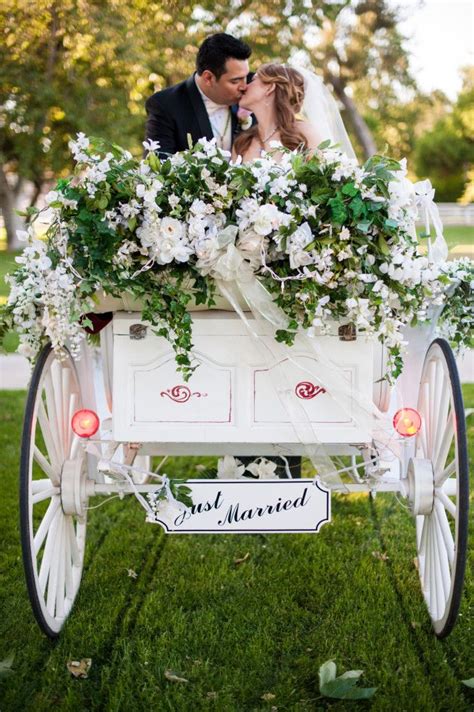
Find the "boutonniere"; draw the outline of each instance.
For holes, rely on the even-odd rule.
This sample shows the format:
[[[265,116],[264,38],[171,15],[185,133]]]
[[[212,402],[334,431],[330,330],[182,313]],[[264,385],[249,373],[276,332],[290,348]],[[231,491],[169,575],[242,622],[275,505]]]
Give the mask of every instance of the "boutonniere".
[[[239,124],[239,128],[244,131],[248,129],[252,126],[252,113],[245,109],[239,108],[237,112],[237,119]]]

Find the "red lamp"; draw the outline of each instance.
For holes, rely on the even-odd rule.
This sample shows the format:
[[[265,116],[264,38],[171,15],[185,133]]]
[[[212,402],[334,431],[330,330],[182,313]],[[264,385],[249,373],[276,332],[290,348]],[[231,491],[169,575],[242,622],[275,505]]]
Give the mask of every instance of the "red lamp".
[[[403,437],[411,437],[417,434],[421,427],[421,416],[414,408],[401,408],[395,414],[393,420],[393,424],[396,431]]]
[[[82,409],[75,412],[72,418],[71,426],[75,434],[82,438],[87,438],[93,436],[99,428],[100,422],[98,415],[94,411],[86,409]]]

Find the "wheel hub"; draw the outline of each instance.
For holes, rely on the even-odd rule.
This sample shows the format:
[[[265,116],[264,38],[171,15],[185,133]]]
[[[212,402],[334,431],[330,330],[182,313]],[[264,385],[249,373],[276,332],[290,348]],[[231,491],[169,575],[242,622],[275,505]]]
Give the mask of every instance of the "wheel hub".
[[[431,460],[418,458],[413,458],[409,461],[407,474],[408,482],[408,496],[413,515],[428,515],[433,511],[435,491],[433,466]]]
[[[65,514],[76,515],[81,517],[85,516],[88,499],[93,493],[94,481],[87,479],[87,461],[85,453],[73,459],[68,459],[64,462],[61,475],[61,500],[62,508]]]

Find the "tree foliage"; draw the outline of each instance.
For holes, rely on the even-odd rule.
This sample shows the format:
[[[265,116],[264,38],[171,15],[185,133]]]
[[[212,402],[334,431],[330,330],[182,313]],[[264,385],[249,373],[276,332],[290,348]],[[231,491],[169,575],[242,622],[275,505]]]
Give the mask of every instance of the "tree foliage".
[[[417,173],[421,176],[429,176],[437,192],[437,199],[447,201],[456,200],[461,197],[468,177],[472,172],[474,164],[474,66],[465,70],[462,90],[451,110],[436,122],[432,130],[421,136],[416,146],[415,157]]]

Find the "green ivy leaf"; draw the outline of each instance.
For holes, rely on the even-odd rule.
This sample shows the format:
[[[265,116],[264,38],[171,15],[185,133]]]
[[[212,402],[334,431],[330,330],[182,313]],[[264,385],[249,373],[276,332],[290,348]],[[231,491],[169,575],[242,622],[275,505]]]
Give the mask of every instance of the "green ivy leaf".
[[[3,677],[13,673],[12,666],[14,659],[14,653],[10,653],[4,660],[0,661],[0,677]]]
[[[336,675],[337,669],[334,661],[328,660],[319,667],[319,686],[320,692],[323,696],[338,699],[368,699],[373,696],[377,688],[365,688],[357,687],[357,682],[364,671],[356,670],[347,671],[337,678]]]

